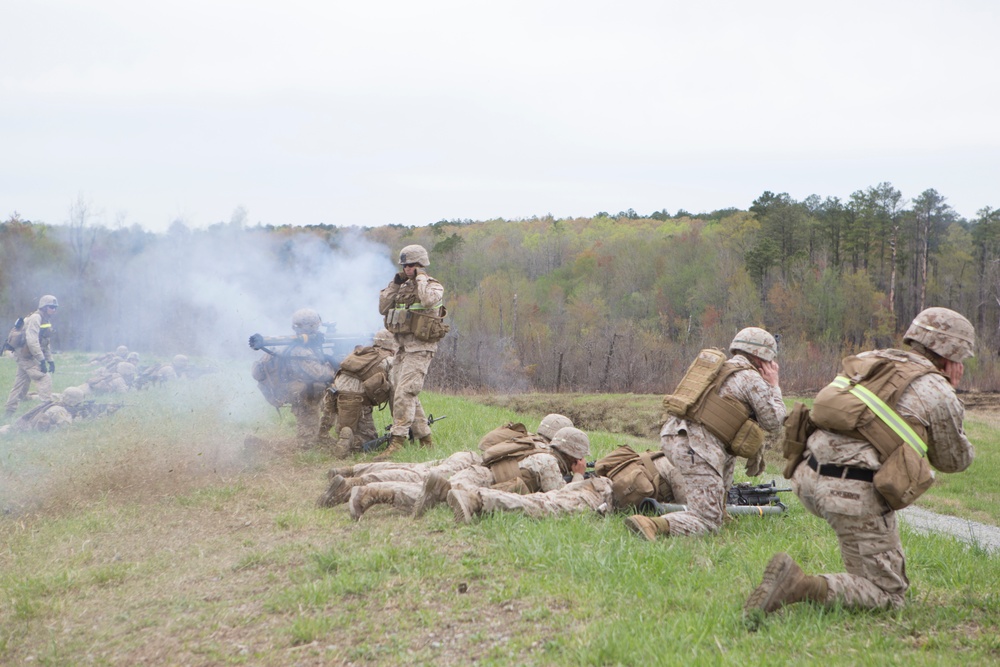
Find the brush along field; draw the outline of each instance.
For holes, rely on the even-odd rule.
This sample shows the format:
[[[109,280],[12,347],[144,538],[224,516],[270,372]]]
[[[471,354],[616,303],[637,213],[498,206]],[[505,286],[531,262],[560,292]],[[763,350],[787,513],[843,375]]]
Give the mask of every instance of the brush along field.
[[[741,607],[773,552],[786,550],[810,572],[842,571],[836,541],[824,522],[805,513],[792,494],[783,494],[790,510],[781,516],[734,518],[716,536],[643,542],[627,531],[620,516],[577,516],[535,521],[518,515],[493,515],[460,527],[444,505],[416,520],[379,505],[354,523],[344,506],[322,510],[314,506],[336,461],[326,452],[295,447],[291,419],[265,404],[243,364],[214,373],[107,399],[126,403],[116,414],[59,432],[22,434],[0,440],[0,664],[81,665],[584,665],[810,663],[887,665],[995,664],[1000,657],[1000,567],[997,554],[947,538],[902,530],[911,584],[907,607],[897,612],[858,613],[796,604],[752,632],[742,622]],[[435,448],[407,447],[398,460],[428,460],[475,447],[480,435],[506,421],[523,421],[533,431],[546,411],[563,411],[590,433],[595,458],[626,442],[637,449],[654,448],[659,396],[581,396],[456,397],[425,393],[425,409],[448,418],[435,425]],[[941,476],[919,506],[1000,526],[1000,459],[996,410],[970,410],[967,425],[978,459],[967,473]],[[88,372],[83,356],[60,360],[56,389],[81,382]],[[0,361],[0,391],[12,385],[13,362]],[[779,457],[771,452],[764,480],[781,477]]]

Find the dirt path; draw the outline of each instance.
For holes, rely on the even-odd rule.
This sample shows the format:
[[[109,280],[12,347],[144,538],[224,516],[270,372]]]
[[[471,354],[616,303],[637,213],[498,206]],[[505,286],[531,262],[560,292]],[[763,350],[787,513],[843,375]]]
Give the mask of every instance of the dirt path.
[[[903,522],[916,531],[924,534],[935,532],[950,535],[966,543],[978,546],[994,554],[1000,551],[1000,528],[993,526],[955,517],[938,514],[918,507],[913,506],[899,512]]]

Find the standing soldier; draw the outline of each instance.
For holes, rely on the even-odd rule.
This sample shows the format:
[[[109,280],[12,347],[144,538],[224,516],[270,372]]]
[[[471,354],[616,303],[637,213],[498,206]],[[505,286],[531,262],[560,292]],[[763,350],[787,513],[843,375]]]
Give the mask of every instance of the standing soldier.
[[[781,430],[786,413],[779,384],[779,367],[776,361],[776,340],[770,333],[761,328],[749,327],[738,332],[730,346],[731,359],[727,360],[721,350],[702,350],[673,394],[666,397],[664,403],[670,416],[660,430],[662,450],[679,472],[686,488],[687,510],[660,517],[635,515],[626,519],[627,527],[649,541],[655,540],[657,535],[694,535],[717,531],[724,521],[727,490],[732,484],[736,457],[747,457],[747,473],[755,477],[763,471],[763,451],[764,431],[773,435]]]
[[[377,438],[372,415],[373,407],[384,403],[391,398],[390,370],[397,345],[394,335],[385,329],[376,332],[372,346],[359,346],[340,362],[340,367],[333,380],[333,391],[328,391],[324,394],[320,430],[320,437],[325,437],[336,419],[339,437],[334,449],[334,456],[345,458],[354,450],[360,451],[362,443]]]
[[[970,466],[975,453],[963,430],[964,408],[955,391],[963,377],[965,359],[973,355],[975,332],[971,323],[957,312],[934,306],[917,314],[902,339],[913,351],[893,349],[876,350],[843,359],[841,374],[818,394],[811,411],[798,404],[788,419],[785,449],[789,460],[785,473],[805,508],[828,522],[837,536],[846,573],[806,576],[789,554],[776,553],[765,569],[762,581],[747,600],[745,611],[757,614],[773,612],[784,605],[806,600],[822,604],[871,609],[903,607],[908,581],[895,511],[912,503],[934,481],[930,466],[944,472],[961,472]]]
[[[32,380],[36,383],[39,400],[46,402],[52,400],[52,385],[51,374],[56,369],[50,350],[50,341],[52,329],[51,320],[59,306],[55,296],[46,295],[41,297],[36,311],[24,319],[20,330],[11,331],[7,341],[13,352],[18,367],[13,387],[5,405],[5,415],[8,419],[15,413],[20,402],[26,397]]]
[[[386,329],[394,334],[398,347],[393,364],[393,388],[391,440],[389,446],[376,460],[385,460],[404,446],[410,434],[426,447],[433,446],[430,428],[419,398],[431,361],[437,348],[437,342],[447,334],[448,327],[442,321],[446,311],[443,305],[444,288],[441,283],[428,275],[429,257],[426,249],[419,245],[408,245],[400,251],[399,262],[402,269],[380,293],[379,311],[383,315]]]

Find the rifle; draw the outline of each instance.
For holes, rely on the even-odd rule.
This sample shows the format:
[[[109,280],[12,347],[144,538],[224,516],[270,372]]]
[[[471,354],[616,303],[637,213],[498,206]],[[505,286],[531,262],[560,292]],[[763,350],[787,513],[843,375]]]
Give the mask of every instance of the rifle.
[[[73,406],[63,406],[70,412],[74,419],[81,418],[90,419],[105,415],[109,415],[113,414],[124,407],[125,403],[98,403],[94,400],[87,400]]]
[[[597,476],[595,472],[589,470],[584,473],[584,480]],[[591,469],[595,468],[596,461],[586,461],[586,468]],[[573,476],[572,474],[563,475],[564,480],[568,483],[572,482]]]
[[[748,482],[734,484],[727,492],[726,512],[732,515],[744,515],[749,514],[761,516],[768,514],[779,514],[786,511],[787,507],[779,498],[778,493],[791,491],[790,488],[776,488],[776,484],[773,479],[770,483],[753,485]],[[652,498],[645,498],[640,503],[638,509],[640,513],[650,515],[660,515],[687,510],[687,506],[682,504],[663,504]]]
[[[385,426],[385,434],[375,439],[370,440],[362,444],[362,452],[369,453],[383,449],[392,438],[391,431],[392,423]],[[432,415],[429,415],[427,420],[428,426],[432,425],[436,422],[447,418],[447,414],[436,418]],[[414,436],[411,428],[408,435],[410,443],[414,440]]]
[[[158,374],[163,365],[161,364],[154,364],[142,370],[138,373],[133,381],[133,387],[138,390],[140,390],[151,384],[159,382]]]

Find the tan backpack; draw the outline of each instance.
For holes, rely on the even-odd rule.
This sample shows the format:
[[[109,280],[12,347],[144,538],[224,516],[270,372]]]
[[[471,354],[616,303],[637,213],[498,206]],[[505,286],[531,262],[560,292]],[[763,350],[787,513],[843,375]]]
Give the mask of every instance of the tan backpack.
[[[647,450],[640,455],[627,445],[623,445],[597,461],[594,467],[594,474],[612,479],[612,492],[618,507],[638,506],[645,498],[654,498],[659,501],[665,500],[665,485],[667,481],[662,478],[653,461],[665,455],[662,451]]]
[[[547,450],[537,448],[537,443],[531,437],[521,437],[492,445],[485,450],[483,456],[483,465],[489,468],[494,476],[494,483],[499,484],[520,476],[519,461],[533,454],[547,452]]]

